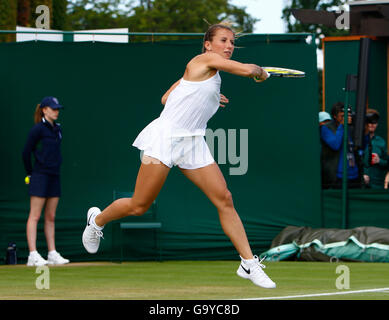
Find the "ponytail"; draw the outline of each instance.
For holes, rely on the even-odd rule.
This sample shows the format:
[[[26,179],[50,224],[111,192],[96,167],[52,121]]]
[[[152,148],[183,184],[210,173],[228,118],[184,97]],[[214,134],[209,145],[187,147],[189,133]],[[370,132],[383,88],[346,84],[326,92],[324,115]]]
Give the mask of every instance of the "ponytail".
[[[43,116],[43,112],[41,107],[40,109],[40,104],[38,104],[35,110],[34,115],[34,122],[35,124],[41,122]]]

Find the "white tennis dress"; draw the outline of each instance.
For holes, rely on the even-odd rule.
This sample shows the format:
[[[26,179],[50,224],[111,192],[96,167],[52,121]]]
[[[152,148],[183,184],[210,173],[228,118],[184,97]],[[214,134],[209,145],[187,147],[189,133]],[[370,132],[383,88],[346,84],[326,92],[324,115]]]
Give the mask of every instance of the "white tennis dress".
[[[181,79],[178,85],[169,95],[164,108],[159,117],[153,121],[143,129],[134,141],[133,145],[144,152],[144,155],[157,159],[169,167],[176,165],[184,169],[194,169],[206,166],[214,162],[214,160],[206,143],[204,138],[208,121],[215,114],[219,107],[220,101],[220,91],[221,79],[218,71],[216,74],[207,80],[194,82]]]

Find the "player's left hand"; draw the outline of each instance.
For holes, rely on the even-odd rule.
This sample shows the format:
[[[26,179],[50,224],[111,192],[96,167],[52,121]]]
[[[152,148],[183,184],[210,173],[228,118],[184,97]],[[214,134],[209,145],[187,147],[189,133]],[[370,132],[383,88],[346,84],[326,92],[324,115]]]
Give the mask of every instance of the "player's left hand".
[[[220,107],[225,107],[225,104],[228,103],[229,103],[228,97],[227,99],[223,94],[220,94]]]

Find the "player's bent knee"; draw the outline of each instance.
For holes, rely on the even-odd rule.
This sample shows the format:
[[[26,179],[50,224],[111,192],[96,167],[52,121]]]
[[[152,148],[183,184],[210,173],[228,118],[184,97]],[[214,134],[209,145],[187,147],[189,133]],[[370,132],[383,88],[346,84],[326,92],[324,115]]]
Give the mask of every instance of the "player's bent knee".
[[[136,205],[138,206],[134,206],[134,208],[132,210],[132,215],[138,216],[142,216],[145,212],[146,213],[150,206],[148,205]]]
[[[151,205],[152,204],[147,202],[141,201],[136,201],[136,200],[132,202],[131,210],[130,214],[133,215],[137,216],[141,216],[145,213],[147,212]]]
[[[233,200],[231,192],[227,189],[225,190],[224,190],[220,197],[220,205],[223,207],[233,207]]]
[[[147,212],[147,211],[151,205],[151,203],[138,202],[138,201],[133,198],[125,198],[117,200],[116,200],[121,207],[121,212],[125,212],[126,216],[140,216]]]
[[[232,193],[228,190],[227,189],[225,196],[225,200],[227,205],[233,207],[233,200]]]

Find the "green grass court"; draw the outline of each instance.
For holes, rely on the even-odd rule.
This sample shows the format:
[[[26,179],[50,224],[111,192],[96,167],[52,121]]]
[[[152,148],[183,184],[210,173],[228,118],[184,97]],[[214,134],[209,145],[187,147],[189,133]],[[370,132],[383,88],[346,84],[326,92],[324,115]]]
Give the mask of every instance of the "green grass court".
[[[264,289],[254,286],[250,281],[239,278],[235,272],[239,265],[239,261],[168,261],[164,262],[130,262],[121,264],[108,262],[74,263],[64,266],[49,267],[50,289],[36,289],[36,280],[41,274],[36,273],[36,268],[23,265],[9,266],[0,266],[0,300],[101,300],[217,300],[267,298],[302,300],[389,300],[389,269],[386,263],[344,263],[300,262],[283,261],[279,262],[267,262],[265,271],[277,284],[277,289]],[[343,274],[336,273],[336,269],[340,264],[349,267],[350,288],[338,290],[336,284],[337,278]],[[373,291],[368,290],[384,288],[387,290]],[[317,295],[330,292],[332,295]],[[346,294],[332,294],[341,292]]]

